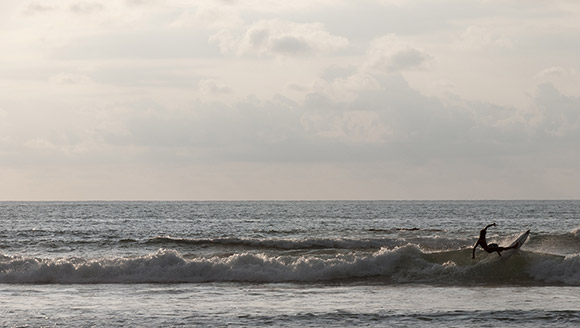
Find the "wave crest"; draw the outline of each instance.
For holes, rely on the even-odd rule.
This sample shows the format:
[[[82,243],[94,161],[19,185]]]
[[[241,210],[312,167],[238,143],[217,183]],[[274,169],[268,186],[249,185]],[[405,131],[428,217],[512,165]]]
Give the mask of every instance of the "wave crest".
[[[358,254],[354,252],[343,253],[331,257],[307,256],[272,256],[264,254],[239,253],[223,257],[216,256],[187,259],[175,250],[160,250],[154,253],[139,257],[90,259],[78,258],[47,259],[0,255],[0,283],[189,283],[222,282],[355,282],[369,279],[379,283],[395,284],[402,283],[420,283],[454,285],[488,284],[493,285],[518,284],[537,285],[580,285],[580,255],[565,257],[525,252],[509,257],[498,257],[493,254],[484,254],[479,262],[470,259],[470,249],[430,253],[423,252],[416,246],[408,245],[390,250],[385,248],[372,253]]]

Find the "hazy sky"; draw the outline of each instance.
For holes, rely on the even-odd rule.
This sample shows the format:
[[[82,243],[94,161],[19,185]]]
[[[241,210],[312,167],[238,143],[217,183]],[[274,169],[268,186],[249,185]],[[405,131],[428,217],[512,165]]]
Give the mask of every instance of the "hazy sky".
[[[452,0],[384,0],[202,1],[170,0],[34,0],[1,0],[0,5],[0,200],[267,199],[529,199],[580,198],[580,1]]]

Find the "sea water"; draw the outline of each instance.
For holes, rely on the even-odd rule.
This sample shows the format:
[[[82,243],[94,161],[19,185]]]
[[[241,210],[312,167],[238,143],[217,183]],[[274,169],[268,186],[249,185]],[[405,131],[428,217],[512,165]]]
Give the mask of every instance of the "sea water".
[[[580,324],[580,201],[334,201],[298,202],[0,202],[0,326],[17,327],[57,326],[84,327],[238,326],[325,327],[360,326],[423,327],[484,326],[575,327]],[[522,231],[531,230],[530,238],[518,252],[505,251],[501,257],[477,249],[473,260],[472,247],[483,227],[494,221],[498,225],[488,229],[488,241],[508,246]]]

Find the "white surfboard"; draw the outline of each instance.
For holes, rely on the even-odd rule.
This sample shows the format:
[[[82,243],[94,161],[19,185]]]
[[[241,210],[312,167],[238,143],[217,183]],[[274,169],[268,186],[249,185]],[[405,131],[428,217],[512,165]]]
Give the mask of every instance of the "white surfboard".
[[[512,247],[516,245],[517,243],[517,247],[514,248],[514,250],[517,250],[521,248],[527,239],[530,233],[530,230],[528,230],[524,232],[523,233],[507,247]]]
[[[508,247],[512,247],[516,245],[517,244],[515,248],[507,250],[502,253],[501,260],[506,260],[512,256],[514,254],[518,252],[518,251],[523,245],[526,241],[529,236],[531,230],[527,230],[518,236]]]

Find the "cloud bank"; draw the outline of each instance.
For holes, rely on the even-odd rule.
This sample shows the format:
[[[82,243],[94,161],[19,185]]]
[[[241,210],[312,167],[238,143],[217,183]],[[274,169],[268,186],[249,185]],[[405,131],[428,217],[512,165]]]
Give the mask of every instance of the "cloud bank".
[[[567,2],[557,2],[549,14],[541,15],[542,4],[457,4],[451,0],[427,9],[414,2],[366,2],[356,5],[350,3],[300,2],[287,6],[269,2],[263,6],[230,2],[192,3],[179,1],[30,2],[4,4],[2,43],[0,86],[6,91],[0,97],[0,175],[6,185],[0,191],[2,199],[392,199],[579,198],[580,101],[576,58],[580,49],[549,47],[548,34],[564,39],[580,28],[572,14],[580,9]],[[376,12],[408,19],[423,17],[436,8],[443,13],[409,28],[404,19],[386,21],[372,29],[354,26],[347,32],[338,23],[365,14],[372,21]]]

